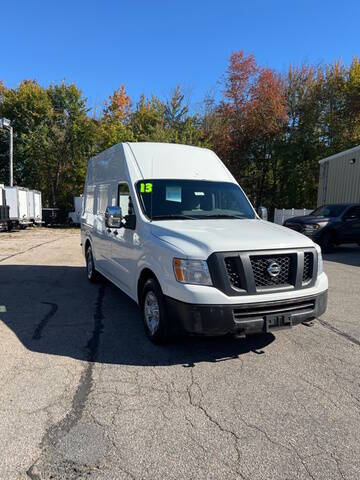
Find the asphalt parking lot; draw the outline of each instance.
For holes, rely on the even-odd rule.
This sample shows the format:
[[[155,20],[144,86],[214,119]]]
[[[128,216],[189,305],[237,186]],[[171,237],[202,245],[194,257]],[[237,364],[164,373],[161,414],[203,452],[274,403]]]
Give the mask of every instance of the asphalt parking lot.
[[[0,479],[15,479],[211,479],[287,480],[294,479],[360,479],[360,247],[343,247],[326,257],[325,267],[330,283],[328,312],[310,326],[301,325],[292,329],[245,340],[227,338],[207,339],[183,338],[166,347],[156,347],[145,338],[137,306],[107,281],[94,286],[87,281],[80,246],[79,231],[41,228],[0,235]]]

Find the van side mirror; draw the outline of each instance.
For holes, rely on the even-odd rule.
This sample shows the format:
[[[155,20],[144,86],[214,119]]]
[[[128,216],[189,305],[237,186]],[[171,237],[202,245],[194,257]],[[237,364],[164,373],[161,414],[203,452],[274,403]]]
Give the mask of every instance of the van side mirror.
[[[268,219],[268,212],[266,207],[260,206],[258,209],[258,214],[260,218],[267,221]]]
[[[121,207],[117,206],[108,206],[105,212],[105,226],[108,228],[121,228],[122,226],[122,214]]]

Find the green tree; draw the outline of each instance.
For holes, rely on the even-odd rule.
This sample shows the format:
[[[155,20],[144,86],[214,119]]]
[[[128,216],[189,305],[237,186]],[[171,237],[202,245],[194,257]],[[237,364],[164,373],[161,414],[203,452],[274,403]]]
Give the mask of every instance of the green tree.
[[[96,152],[97,124],[87,116],[86,100],[82,96],[81,92],[74,84],[68,85],[64,83],[43,88],[33,81],[24,81],[15,89],[6,89],[4,93],[4,100],[1,106],[1,114],[11,119],[14,129],[14,172],[15,184],[42,190],[44,205],[59,206],[67,209],[72,207],[72,197],[82,192],[85,173],[88,158]],[[7,177],[3,167],[1,177]]]

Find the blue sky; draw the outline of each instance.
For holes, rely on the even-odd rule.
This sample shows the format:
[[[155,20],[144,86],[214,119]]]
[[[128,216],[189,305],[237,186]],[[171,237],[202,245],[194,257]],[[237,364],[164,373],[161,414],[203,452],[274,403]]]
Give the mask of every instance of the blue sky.
[[[283,71],[290,65],[303,62],[329,62],[340,56],[345,63],[350,63],[353,55],[360,55],[360,2],[356,0],[283,0],[224,0],[220,1],[206,0],[125,0],[76,0],[44,1],[14,0],[2,2],[0,10],[1,19],[0,40],[0,77],[8,87],[13,87],[26,78],[36,79],[42,85],[63,80],[76,83],[89,100],[89,105],[99,109],[116,87],[123,83],[131,97],[136,100],[142,92],[166,98],[178,83],[182,85],[193,107],[210,91],[219,90],[219,81],[225,71],[231,52],[241,49],[254,54],[260,64]]]

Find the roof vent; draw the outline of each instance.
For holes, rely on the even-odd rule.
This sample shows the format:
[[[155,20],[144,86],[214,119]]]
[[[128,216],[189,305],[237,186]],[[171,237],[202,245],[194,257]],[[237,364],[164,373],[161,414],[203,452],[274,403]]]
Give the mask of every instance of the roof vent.
[[[350,164],[353,165],[356,163],[356,159],[354,158],[350,160]]]

